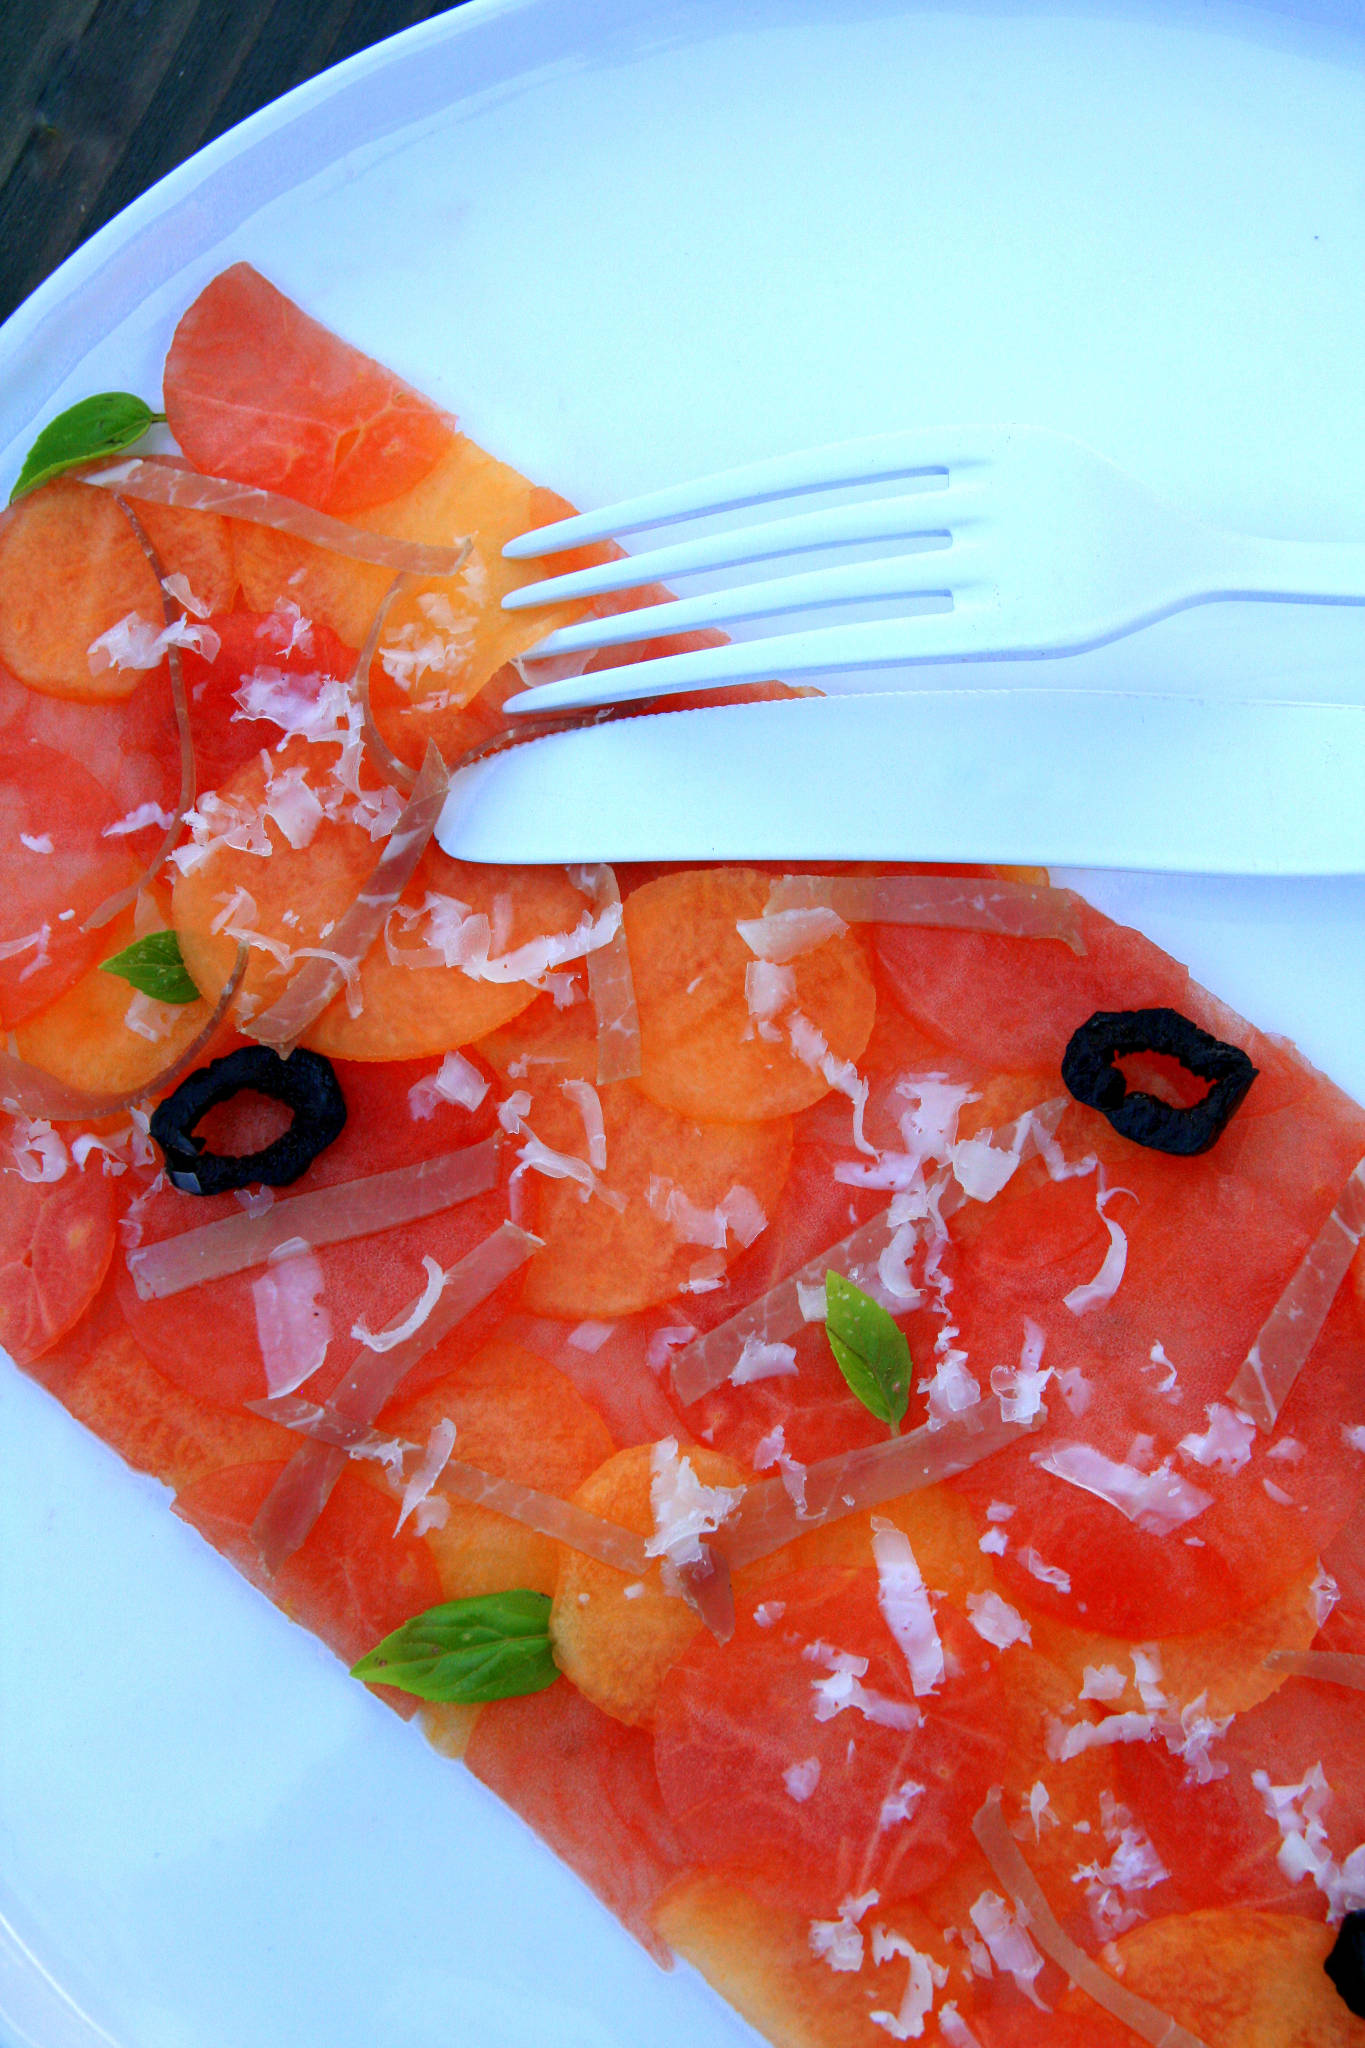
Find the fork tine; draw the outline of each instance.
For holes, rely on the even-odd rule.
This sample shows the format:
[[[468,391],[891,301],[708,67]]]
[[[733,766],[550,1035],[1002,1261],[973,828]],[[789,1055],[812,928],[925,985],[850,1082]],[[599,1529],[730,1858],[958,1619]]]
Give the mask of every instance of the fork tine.
[[[907,619],[852,624],[702,648],[691,652],[627,663],[560,682],[534,686],[505,700],[508,713],[525,714],[593,707],[767,679],[780,673],[785,679],[847,669],[878,668],[973,658],[984,644],[994,608],[978,597],[945,610]]]
[[[630,555],[571,574],[549,577],[519,587],[502,598],[503,609],[522,610],[665,581],[691,571],[732,568],[753,562],[849,543],[894,540],[947,541],[949,520],[955,525],[980,501],[977,486],[951,484],[944,490],[900,495],[805,512]]]
[[[780,456],[639,496],[591,513],[579,514],[516,537],[504,545],[504,556],[515,559],[535,558],[651,526],[758,503],[774,497],[886,478],[947,474],[959,467],[978,467],[991,459],[1003,430],[989,427],[950,427],[879,435]]]
[[[649,640],[680,632],[842,603],[960,593],[981,559],[981,545],[970,541],[911,554],[799,573],[585,620],[551,633],[527,653],[530,660],[587,649]]]

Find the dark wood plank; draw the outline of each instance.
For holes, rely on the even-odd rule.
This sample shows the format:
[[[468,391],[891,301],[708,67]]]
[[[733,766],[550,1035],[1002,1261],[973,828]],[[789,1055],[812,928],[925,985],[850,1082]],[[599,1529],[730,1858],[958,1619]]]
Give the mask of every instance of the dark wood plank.
[[[6,315],[85,238],[196,149],[291,87],[390,34],[446,10],[431,0],[0,0],[0,318]]]

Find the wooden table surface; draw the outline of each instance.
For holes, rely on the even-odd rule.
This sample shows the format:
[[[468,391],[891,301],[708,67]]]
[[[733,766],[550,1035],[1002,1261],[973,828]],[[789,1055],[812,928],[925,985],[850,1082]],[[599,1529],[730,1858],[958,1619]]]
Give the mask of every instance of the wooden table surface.
[[[446,10],[440,0],[0,0],[0,318],[6,317],[73,249],[153,183],[204,144],[283,92],[368,45]]]

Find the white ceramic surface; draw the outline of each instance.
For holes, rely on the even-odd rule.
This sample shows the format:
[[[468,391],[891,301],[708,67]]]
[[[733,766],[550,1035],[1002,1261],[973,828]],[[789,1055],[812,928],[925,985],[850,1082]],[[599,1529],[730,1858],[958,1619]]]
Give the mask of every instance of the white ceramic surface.
[[[1356,0],[1280,5],[871,0],[474,0],[300,90],[182,168],[82,250],[0,332],[0,474],[11,475],[36,421],[93,388],[154,389],[173,318],[217,268],[247,257],[326,321],[458,410],[472,434],[540,478],[588,504],[773,451],[923,419],[1022,418],[1073,432],[1205,518],[1291,537],[1365,538],[1365,19]],[[36,2048],[114,2040],[122,2048],[437,2048],[457,2039],[473,2048],[735,2048],[753,2036],[686,1970],[665,1978],[515,1820],[367,1696],[167,1514],[161,1488],[130,1476],[28,1382],[0,1369],[0,1875],[0,2031]],[[1087,890],[1190,962],[1201,978],[1365,1094],[1365,886],[1090,875]],[[1132,686],[1363,694],[1365,623],[1357,615],[1189,614],[1103,655]]]

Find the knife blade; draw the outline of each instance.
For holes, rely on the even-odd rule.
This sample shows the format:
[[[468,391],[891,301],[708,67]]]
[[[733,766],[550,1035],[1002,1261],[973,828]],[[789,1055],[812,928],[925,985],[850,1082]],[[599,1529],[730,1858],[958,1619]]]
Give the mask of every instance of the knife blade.
[[[1308,876],[1365,872],[1365,704],[1265,701],[1045,688],[883,692],[665,711],[531,740],[456,773],[436,831],[444,851],[465,861],[539,863],[757,859],[884,860],[1056,865],[1217,874]]]

